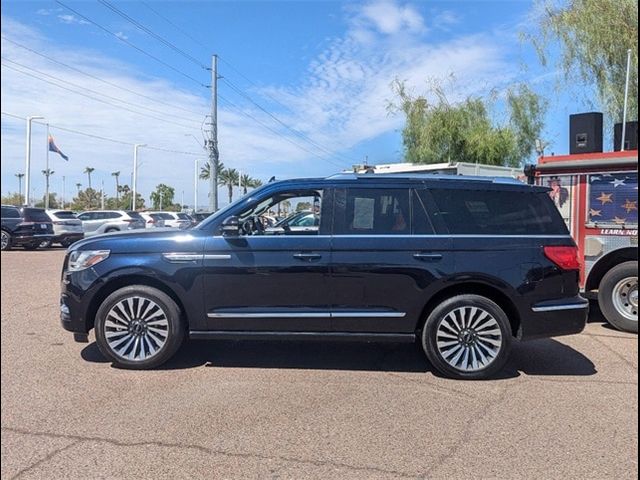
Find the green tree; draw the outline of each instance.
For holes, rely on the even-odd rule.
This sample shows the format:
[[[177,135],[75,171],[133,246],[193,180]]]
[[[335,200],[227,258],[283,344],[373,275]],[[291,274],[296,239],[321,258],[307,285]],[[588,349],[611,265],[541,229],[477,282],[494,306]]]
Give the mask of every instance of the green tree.
[[[120,188],[119,181],[120,171],[116,171],[111,173],[111,175],[115,178],[116,186],[116,199],[119,199]]]
[[[553,53],[559,45],[560,51],[557,65],[564,74],[565,84],[570,87],[579,84],[594,85],[598,94],[600,106],[613,122],[622,121],[622,115],[626,72],[627,50],[631,48],[632,58],[628,118],[637,119],[638,109],[638,0],[539,0],[538,4],[540,13],[537,30],[525,35],[535,46],[542,64],[546,66],[553,61]]]
[[[169,209],[173,207],[175,192],[174,188],[164,184],[159,184],[154,191],[150,194],[150,199],[153,205],[153,209]]]
[[[83,190],[79,190],[77,196],[73,198],[70,207],[73,210],[81,211],[82,210],[88,210],[92,209],[93,205],[99,205],[100,199],[100,193],[92,188],[88,188]]]
[[[1,196],[1,201],[3,205],[10,205],[19,206],[23,205],[23,196],[21,193],[15,192],[17,193],[10,193],[6,196]]]
[[[60,207],[59,203],[57,199],[57,194],[53,192],[49,192],[49,208],[55,209]],[[35,207],[41,208],[45,208],[46,202],[45,203],[46,197],[45,199],[46,195],[47,194],[43,195],[42,200],[41,200],[36,203],[35,202]]]
[[[404,115],[406,122],[402,133],[406,161],[414,163],[435,163],[457,161],[495,165],[518,166],[528,159],[535,147],[535,141],[540,135],[543,125],[543,118],[546,111],[546,103],[527,87],[523,85],[513,87],[506,92],[506,106],[509,114],[507,121],[500,124],[493,119],[494,100],[477,97],[469,97],[458,103],[451,103],[440,85],[434,84],[426,95],[413,96],[407,91],[403,82],[396,81],[391,85],[400,100],[399,105],[391,104],[389,109],[393,112],[401,111]]]
[[[88,178],[88,188],[90,189],[92,188],[91,183],[91,175],[95,168],[89,167],[85,167],[85,169],[83,173],[87,174]]]
[[[226,186],[228,190],[228,198],[230,204],[233,200],[233,188],[238,185],[239,181],[239,174],[237,170],[229,168],[225,168],[219,172],[218,178],[218,182],[220,186]]]
[[[311,202],[298,202],[295,210],[297,212],[308,211],[312,210],[312,206]]]

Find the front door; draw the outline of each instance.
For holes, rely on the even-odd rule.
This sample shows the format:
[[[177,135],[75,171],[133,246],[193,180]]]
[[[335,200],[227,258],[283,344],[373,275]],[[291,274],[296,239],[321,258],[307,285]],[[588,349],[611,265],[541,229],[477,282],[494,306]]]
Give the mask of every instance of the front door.
[[[322,189],[288,189],[262,195],[237,214],[241,230],[240,235],[234,237],[215,235],[207,239],[204,253],[205,279],[205,304],[209,331],[296,331],[319,332],[330,330],[330,315],[328,293],[330,250],[330,236],[325,233],[323,194]],[[318,216],[318,228],[300,232],[287,226],[285,221],[283,227],[275,228],[268,226],[276,218],[283,220],[299,211],[309,211]]]

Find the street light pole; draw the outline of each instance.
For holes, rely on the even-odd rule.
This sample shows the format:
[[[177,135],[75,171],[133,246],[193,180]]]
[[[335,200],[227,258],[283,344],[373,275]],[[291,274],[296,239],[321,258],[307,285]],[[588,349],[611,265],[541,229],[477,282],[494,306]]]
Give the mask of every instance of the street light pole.
[[[27,120],[26,138],[26,149],[25,182],[25,205],[30,205],[30,178],[31,156],[31,133],[32,121],[36,119],[45,119],[41,116],[28,116],[26,120]]]
[[[137,172],[138,158],[137,160],[138,154],[138,148],[146,146],[146,144],[134,144],[134,159],[133,168],[132,191],[132,211],[136,211],[136,206],[137,184]]]

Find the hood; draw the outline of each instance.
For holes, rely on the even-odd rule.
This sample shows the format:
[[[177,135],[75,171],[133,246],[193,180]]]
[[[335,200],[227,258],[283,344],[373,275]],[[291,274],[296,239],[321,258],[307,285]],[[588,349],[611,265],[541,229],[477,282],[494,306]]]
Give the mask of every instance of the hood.
[[[113,253],[153,253],[176,252],[201,252],[204,247],[204,241],[207,234],[198,230],[181,230],[174,228],[155,228],[153,229],[140,229],[109,233],[93,236],[77,242],[70,247],[68,251],[81,250],[109,250]]]

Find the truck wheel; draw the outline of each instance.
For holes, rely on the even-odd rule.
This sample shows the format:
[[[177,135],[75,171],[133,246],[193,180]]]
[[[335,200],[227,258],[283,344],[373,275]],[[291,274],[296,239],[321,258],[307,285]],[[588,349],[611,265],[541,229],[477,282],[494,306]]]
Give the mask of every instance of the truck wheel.
[[[7,251],[11,250],[12,244],[12,239],[10,233],[2,229],[1,234],[1,250],[3,251]]]
[[[176,353],[184,338],[184,328],[179,307],[167,294],[154,288],[142,285],[132,285],[118,290],[108,296],[100,306],[96,315],[95,324],[96,341],[100,351],[118,367],[132,369],[151,369],[163,364]]]
[[[429,314],[422,332],[422,346],[429,360],[438,371],[449,377],[464,379],[486,379],[500,371],[507,361],[512,341],[512,332],[507,316],[497,304],[486,297],[470,294],[463,294],[446,299]]]
[[[620,264],[614,267],[606,273],[599,285],[598,299],[600,308],[603,314],[610,324],[620,330],[637,333],[638,331],[638,263],[634,261],[628,261]]]

